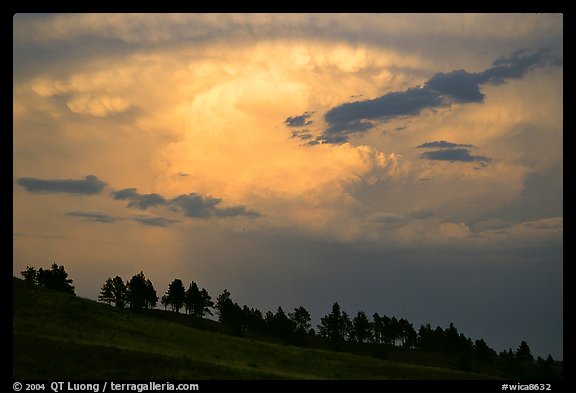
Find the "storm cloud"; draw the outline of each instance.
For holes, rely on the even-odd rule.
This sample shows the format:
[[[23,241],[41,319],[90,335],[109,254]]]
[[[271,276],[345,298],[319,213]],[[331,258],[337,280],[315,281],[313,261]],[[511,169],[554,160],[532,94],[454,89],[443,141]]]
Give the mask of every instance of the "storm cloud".
[[[548,49],[544,49],[537,51],[525,48],[514,52],[509,55],[501,57],[493,61],[492,66],[478,75],[478,82],[482,84],[499,85],[504,83],[509,79],[520,79],[530,70],[547,65],[559,66],[562,65],[562,59],[552,55]]]
[[[111,195],[115,200],[129,200],[127,207],[134,207],[145,211],[148,207],[154,207],[159,205],[163,205],[167,203],[166,199],[160,195],[155,193],[149,194],[139,194],[135,188],[126,188],[116,192],[112,192]]]
[[[171,210],[182,212],[185,216],[193,218],[208,218],[215,217],[219,218],[240,216],[253,217],[259,217],[260,214],[241,205],[222,208],[218,206],[222,201],[222,199],[195,193],[182,194],[172,199],[168,199],[157,193],[145,194],[140,194],[136,188],[127,188],[111,193],[112,198],[116,200],[128,200],[129,202],[126,207],[133,207],[141,210],[145,210],[151,207],[166,206]],[[135,220],[147,225],[165,226],[172,223],[163,219],[153,219],[148,218],[142,219]]]
[[[157,216],[155,217],[133,217],[132,220],[147,226],[153,226],[166,227],[171,224],[174,223],[178,222],[178,220],[167,219],[167,218]]]
[[[126,217],[110,215],[106,213],[90,211],[71,211],[64,214],[68,216],[86,219],[84,221],[103,223],[114,223],[118,221],[126,221],[128,220],[137,222],[144,225],[151,226],[167,227],[169,225],[178,222],[178,220],[168,219],[164,217],[156,216],[138,216]]]
[[[436,107],[444,105],[445,102],[440,95],[426,88],[414,87],[402,92],[392,92],[374,99],[342,104],[327,111],[324,117],[326,122],[329,124],[328,130],[339,130],[349,128],[351,125],[367,119],[377,119],[384,120],[389,118],[401,116],[416,115],[420,113],[423,109]]]
[[[420,158],[424,159],[440,161],[461,162],[479,162],[483,164],[486,164],[492,160],[490,157],[470,154],[470,148],[477,148],[473,145],[469,144],[460,144],[441,140],[439,141],[435,141],[423,143],[415,147],[418,148],[430,148],[434,149],[421,154]]]
[[[26,191],[33,193],[66,193],[80,195],[91,195],[98,194],[103,190],[106,185],[107,184],[93,175],[89,175],[80,180],[68,179],[55,179],[47,180],[29,177],[19,178],[17,181],[18,184],[24,187]]]
[[[226,207],[218,207],[222,199],[209,196],[204,196],[197,193],[182,194],[172,199],[168,199],[157,193],[142,194],[138,192],[136,188],[125,188],[118,191],[111,192],[110,196],[115,200],[128,200],[126,207],[144,210],[161,206],[167,206],[170,210],[183,212],[185,216],[193,218],[221,218],[242,216],[256,218],[262,215],[242,205]],[[93,175],[87,175],[84,180],[62,179],[47,180],[34,178],[18,178],[17,183],[24,187],[26,191],[34,193],[67,193],[79,195],[86,195],[99,194],[107,184]],[[65,215],[85,218],[90,221],[105,223],[111,223],[123,218],[102,213],[96,212],[71,211]],[[145,225],[166,226],[176,221],[158,217],[137,217],[133,219]]]
[[[460,148],[464,147],[466,148],[475,146],[468,144],[458,144],[442,140],[440,141],[427,142],[416,146],[419,148],[432,148],[445,149]]]
[[[454,149],[446,149],[436,150],[425,152],[420,157],[429,160],[448,161],[473,162],[479,162],[486,163],[492,160],[491,158],[483,156],[478,156],[472,155],[468,149],[460,148],[456,148]]]
[[[297,116],[289,117],[283,122],[289,127],[301,127],[313,124],[313,121],[307,119],[311,116],[313,112],[305,112],[304,114]]]
[[[366,121],[371,120],[387,121],[394,118],[419,115],[423,110],[444,107],[451,104],[482,103],[485,97],[480,89],[481,85],[500,85],[511,79],[520,79],[530,70],[548,65],[561,65],[561,60],[550,55],[548,50],[534,50],[524,49],[494,60],[491,67],[479,73],[472,73],[462,69],[444,73],[435,73],[422,87],[412,87],[402,91],[391,92],[373,99],[345,103],[330,109],[324,115],[324,119],[328,126],[319,139],[322,143],[342,143],[348,141],[350,135],[366,132],[374,127],[374,123]],[[444,157],[444,153],[430,155]],[[466,158],[465,153],[456,153],[461,154],[460,158]]]
[[[221,199],[208,196],[203,196],[196,193],[190,193],[178,196],[168,202],[173,210],[180,210],[188,217],[199,218],[222,217],[234,217],[238,216],[257,217],[261,215],[254,211],[249,210],[245,207],[240,205],[226,208],[220,208],[216,206],[221,203]]]

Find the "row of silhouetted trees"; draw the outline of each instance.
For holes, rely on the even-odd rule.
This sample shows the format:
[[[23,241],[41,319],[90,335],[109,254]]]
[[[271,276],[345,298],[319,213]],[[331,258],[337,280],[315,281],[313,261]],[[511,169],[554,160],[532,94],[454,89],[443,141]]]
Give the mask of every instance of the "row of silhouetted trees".
[[[534,375],[535,370],[542,378],[554,377],[555,362],[551,355],[546,358],[534,358],[527,343],[523,340],[515,352],[510,349],[499,354],[482,339],[473,341],[458,330],[452,322],[445,330],[438,325],[434,330],[430,324],[421,325],[417,332],[409,320],[373,313],[372,320],[361,310],[352,318],[335,301],[330,313],[322,317],[316,331],[312,326],[310,313],[302,305],[287,313],[279,306],[275,312],[269,311],[264,314],[259,310],[234,302],[230,292],[226,289],[213,301],[205,288],[200,289],[193,280],[186,289],[181,279],[175,279],[169,284],[168,289],[160,300],[162,306],[176,312],[183,310],[194,318],[201,319],[215,311],[221,324],[226,326],[236,335],[258,337],[267,336],[300,345],[307,345],[312,337],[320,337],[333,349],[341,349],[346,345],[380,345],[384,347],[397,347],[412,348],[451,355],[463,360],[461,365],[465,370],[469,359],[481,364],[497,366],[506,372],[516,375]],[[97,300],[122,309],[126,308],[137,311],[156,308],[159,299],[152,283],[142,271],[125,282],[120,276],[106,279]],[[34,284],[74,295],[74,287],[63,266],[53,264],[49,270],[28,267],[21,273],[25,280]]]
[[[25,270],[20,273],[23,275],[25,281],[43,287],[52,289],[73,295],[75,295],[75,288],[72,284],[73,280],[68,278],[68,274],[63,267],[53,262],[50,269],[46,270],[42,268],[36,269],[33,267],[27,266]]]
[[[153,309],[156,308],[158,301],[157,293],[151,281],[145,277],[142,271],[132,277],[126,284],[121,277],[117,276],[113,278],[108,278],[104,284],[98,297],[100,301],[110,304],[114,304],[117,308],[124,308],[127,306],[133,310]]]

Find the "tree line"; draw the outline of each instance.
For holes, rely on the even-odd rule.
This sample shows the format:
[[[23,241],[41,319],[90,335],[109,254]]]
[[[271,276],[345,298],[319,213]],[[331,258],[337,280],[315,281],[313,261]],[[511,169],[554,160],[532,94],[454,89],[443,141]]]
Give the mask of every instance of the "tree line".
[[[312,326],[310,312],[302,305],[287,313],[279,306],[275,312],[268,311],[264,314],[258,309],[240,305],[232,299],[231,293],[226,289],[213,301],[206,289],[201,289],[193,280],[186,289],[181,279],[175,279],[169,284],[166,293],[159,299],[153,284],[142,271],[125,281],[119,275],[105,280],[97,300],[122,309],[137,311],[156,309],[159,300],[165,311],[168,307],[177,314],[182,310],[193,318],[201,320],[207,315],[213,316],[212,310],[216,311],[219,322],[237,336],[267,337],[302,346],[310,345],[310,340],[321,339],[332,349],[341,350],[346,346],[375,345],[384,348],[399,347],[446,354],[460,359],[459,367],[466,370],[470,359],[477,363],[498,367],[508,374],[534,376],[535,369],[542,377],[553,377],[556,363],[550,354],[545,360],[539,356],[535,359],[526,341],[522,341],[516,351],[509,349],[498,353],[482,339],[472,340],[459,331],[452,322],[445,330],[439,326],[432,328],[430,324],[422,324],[417,331],[407,319],[373,313],[372,320],[360,309],[353,318],[342,310],[338,302],[333,303],[331,312],[322,317],[316,331]],[[40,286],[75,295],[74,287],[63,266],[53,264],[49,270],[27,267],[21,273],[25,280]]]
[[[73,280],[68,278],[68,274],[65,270],[64,266],[60,266],[54,262],[49,269],[40,268],[37,270],[33,267],[27,266],[25,270],[21,272],[21,274],[26,282],[32,283],[42,287],[48,288],[69,294],[75,295],[75,288],[72,284]]]

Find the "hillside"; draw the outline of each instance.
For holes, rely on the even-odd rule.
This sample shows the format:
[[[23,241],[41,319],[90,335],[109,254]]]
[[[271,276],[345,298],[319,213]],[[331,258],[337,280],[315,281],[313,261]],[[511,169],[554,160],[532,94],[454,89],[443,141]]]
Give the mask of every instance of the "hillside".
[[[491,376],[451,369],[403,363],[347,353],[299,347],[235,337],[213,331],[217,328],[199,329],[174,317],[171,312],[156,312],[152,315],[134,313],[89,300],[60,293],[30,285],[17,278],[13,278],[13,378],[20,379],[234,379],[388,379],[400,380],[426,379],[495,379]]]

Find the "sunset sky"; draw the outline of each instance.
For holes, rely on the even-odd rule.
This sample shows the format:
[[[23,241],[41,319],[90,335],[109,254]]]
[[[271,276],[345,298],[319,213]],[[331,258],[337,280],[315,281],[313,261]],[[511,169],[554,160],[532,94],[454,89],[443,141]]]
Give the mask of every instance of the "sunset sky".
[[[265,311],[281,307],[288,312],[303,304],[317,323],[336,300],[352,317],[360,310],[408,319],[418,329],[422,323],[447,327],[450,322],[471,339],[483,338],[498,352],[527,341],[535,355],[563,358],[563,15],[542,14],[16,14],[13,19],[13,274],[17,277],[26,266],[47,267],[54,262],[65,266],[80,296],[95,299],[105,279],[119,274],[126,280],[142,270],[161,296],[173,279],[180,278],[187,287],[193,279],[215,298],[227,287],[234,301]]]

